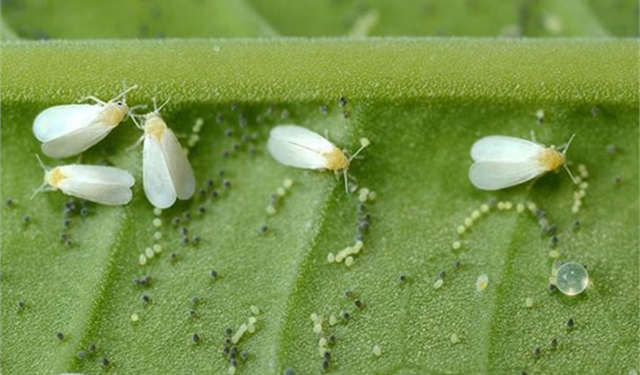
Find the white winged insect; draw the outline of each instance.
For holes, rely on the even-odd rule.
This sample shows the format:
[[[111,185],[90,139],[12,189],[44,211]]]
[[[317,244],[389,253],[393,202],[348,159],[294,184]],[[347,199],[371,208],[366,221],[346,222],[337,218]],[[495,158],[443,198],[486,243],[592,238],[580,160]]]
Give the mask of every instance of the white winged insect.
[[[173,132],[161,117],[159,112],[168,102],[168,100],[158,108],[154,100],[154,111],[142,116],[142,121],[140,125],[135,119],[136,114],[131,117],[137,125],[144,133],[139,142],[143,141],[143,184],[146,197],[155,207],[164,209],[173,205],[176,199],[185,200],[190,199],[195,191],[195,180],[194,173],[185,153]]]
[[[107,205],[123,205],[128,203],[132,197],[131,187],[134,185],[135,179],[126,171],[118,168],[107,166],[73,164],[58,166],[53,168],[45,166],[36,154],[37,159],[44,171],[44,183],[33,193],[32,199],[38,192],[59,190],[67,195],[74,196],[85,200]]]
[[[296,125],[280,125],[275,127],[271,130],[268,142],[268,149],[272,156],[281,164],[298,168],[324,170],[326,169],[343,173],[345,182],[345,189],[349,192],[348,187],[347,172],[351,162],[363,149],[369,145],[369,140],[365,138],[361,138],[361,146],[352,156],[347,157],[343,151],[337,147],[327,139],[312,131]]]
[[[575,181],[566,164],[566,153],[575,135],[574,134],[560,152],[554,146],[546,147],[537,143],[523,139],[505,136],[490,136],[482,138],[474,143],[471,150],[471,156],[474,161],[469,170],[469,178],[472,184],[481,190],[497,190],[517,185],[541,176],[546,173],[564,167],[570,175],[571,179]]]
[[[93,96],[84,97],[79,101],[92,100],[97,104],[75,104],[54,106],[46,109],[38,114],[33,123],[33,131],[36,138],[43,143],[42,150],[45,155],[56,158],[63,158],[78,154],[93,146],[104,138],[129,115],[129,108],[126,102],[126,93],[138,87],[133,86],[122,90],[124,91],[106,103]]]

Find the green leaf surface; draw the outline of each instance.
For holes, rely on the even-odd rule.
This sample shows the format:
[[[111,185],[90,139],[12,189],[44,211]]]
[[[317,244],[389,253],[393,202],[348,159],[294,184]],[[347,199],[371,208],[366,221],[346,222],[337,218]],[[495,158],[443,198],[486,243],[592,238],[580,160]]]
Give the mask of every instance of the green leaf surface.
[[[420,1],[408,0],[391,1],[381,0],[309,0],[301,1],[279,0],[191,0],[187,1],[157,0],[134,1],[128,0],[96,1],[80,0],[7,0],[2,2],[3,15],[20,37],[31,39],[150,38],[269,36],[279,35],[298,36],[392,36],[420,35],[453,36],[607,36],[638,36],[638,3],[632,0],[601,1],[597,0],[437,0]]]
[[[298,374],[324,373],[310,314],[324,315],[323,334],[335,336],[328,373],[355,374],[580,373],[584,374],[625,373],[638,367],[639,319],[638,53],[636,40],[500,40],[388,38],[357,41],[344,39],[283,39],[264,41],[11,42],[1,45],[2,160],[1,173],[2,200],[14,199],[14,206],[2,205],[1,242],[2,248],[1,367],[8,374],[57,374],[68,371],[90,374],[174,373],[226,373],[230,362],[222,353],[227,326],[235,330],[251,316],[250,305],[260,307],[256,332],[243,338],[239,346],[249,357],[239,361],[238,374],[278,374],[291,367]],[[34,117],[48,106],[70,103],[90,93],[106,100],[116,94],[124,81],[141,86],[127,97],[131,106],[172,97],[162,116],[186,144],[197,118],[204,120],[199,143],[188,152],[199,184],[208,196],[181,203],[162,213],[163,226],[153,226],[154,212],[141,190],[141,152],[127,150],[141,134],[130,122],[121,124],[108,138],[84,154],[82,163],[109,163],[131,171],[137,179],[132,203],[123,207],[88,206],[88,215],[72,214],[68,230],[63,225],[63,210],[68,198],[56,191],[29,198],[42,179],[42,172],[34,157],[40,147],[30,131]],[[564,172],[548,174],[534,184],[492,193],[478,191],[468,182],[469,148],[480,136],[498,134],[528,138],[532,129],[541,143],[558,145],[577,134],[568,154],[574,174],[582,163],[589,169],[588,188],[579,213],[570,212],[576,187]],[[339,146],[354,151],[364,136],[372,142],[350,169],[359,186],[375,191],[378,199],[365,205],[371,217],[362,250],[351,267],[327,263],[327,254],[353,245],[358,223],[358,194],[345,194],[341,179],[328,172],[297,170],[278,165],[264,148],[271,125],[293,122],[327,135]],[[573,298],[547,289],[554,248],[562,260],[587,264],[592,284],[584,294]],[[533,214],[493,208],[459,236],[455,228],[492,197],[501,201],[534,202],[557,227],[558,244],[552,249]],[[295,181],[272,217],[264,210],[286,177]],[[157,241],[164,249],[144,266],[138,264],[139,255]],[[198,245],[182,245],[181,226],[202,239]],[[349,311],[350,319],[331,326],[327,317]],[[475,289],[480,274],[488,274],[489,285],[482,294]],[[151,274],[151,286],[137,285],[131,280]],[[219,196],[213,199],[205,181],[212,178]],[[447,272],[441,289],[432,287],[441,271]],[[64,161],[44,160],[49,166],[77,161],[73,158]],[[60,232],[68,233],[71,247],[60,240]],[[536,122],[536,110],[544,110],[543,124]],[[573,330],[564,326],[569,317],[576,321]],[[382,349],[381,357],[373,355],[374,344]],[[463,248],[453,251],[452,242],[459,240]],[[553,337],[559,341],[558,349],[549,348]],[[173,217],[181,217],[183,224],[172,226]],[[525,307],[525,298],[533,298],[533,308]],[[357,309],[352,298],[359,298],[364,305]],[[191,341],[195,332],[201,339],[198,345]],[[343,296],[350,289],[357,297]],[[102,357],[111,363],[103,369]]]

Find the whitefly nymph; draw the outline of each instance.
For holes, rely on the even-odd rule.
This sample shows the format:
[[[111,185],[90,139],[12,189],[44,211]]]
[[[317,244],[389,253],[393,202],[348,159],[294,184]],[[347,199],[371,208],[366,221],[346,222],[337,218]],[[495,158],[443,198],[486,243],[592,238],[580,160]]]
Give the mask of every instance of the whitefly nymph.
[[[275,127],[271,130],[268,142],[268,149],[272,156],[280,163],[289,166],[298,168],[322,170],[330,170],[343,173],[345,182],[345,188],[348,193],[348,185],[347,172],[353,159],[370,143],[368,139],[364,138],[360,140],[361,146],[354,154],[348,157],[345,152],[320,135],[308,129],[295,125],[280,125]]]
[[[482,138],[474,143],[471,150],[471,156],[474,161],[469,170],[469,179],[474,186],[483,190],[497,190],[514,186],[539,177],[548,172],[558,170],[561,166],[566,169],[571,178],[575,181],[566,164],[566,153],[575,135],[575,133],[566,144],[557,149],[553,146],[546,147],[535,142],[513,137],[503,136],[490,136]],[[561,153],[558,149],[562,149]]]
[[[36,138],[43,143],[42,150],[45,155],[56,158],[63,158],[78,154],[88,149],[103,139],[128,116],[130,109],[126,102],[126,93],[138,87],[133,86],[125,89],[121,93],[107,102],[102,101],[94,96],[89,96],[80,100],[92,100],[96,104],[75,104],[54,106],[46,109],[38,114],[33,124],[33,132]]]

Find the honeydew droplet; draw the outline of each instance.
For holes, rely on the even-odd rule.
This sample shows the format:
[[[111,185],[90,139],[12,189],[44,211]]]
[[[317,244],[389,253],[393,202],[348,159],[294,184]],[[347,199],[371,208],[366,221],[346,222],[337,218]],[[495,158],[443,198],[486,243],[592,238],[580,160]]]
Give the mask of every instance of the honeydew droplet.
[[[480,211],[476,210],[474,210],[471,215],[471,219],[476,220],[479,218],[480,218],[481,214]]]
[[[236,367],[234,366],[230,366],[228,369],[228,375],[235,375],[236,371]]]
[[[457,227],[457,232],[458,234],[462,234],[466,231],[466,227],[463,225],[461,225]]]
[[[442,287],[444,282],[443,279],[439,278],[434,284],[434,286],[433,284],[434,289],[438,289]]]
[[[500,201],[497,204],[498,211],[499,210],[504,210],[504,202]]]
[[[473,221],[470,217],[466,217],[464,221],[464,225],[467,227],[471,227],[473,225]]]
[[[379,345],[374,345],[374,347],[372,349],[373,354],[377,357],[380,357],[382,355],[382,351]]]
[[[158,208],[154,208],[154,212],[153,210],[155,216],[160,216],[162,213],[162,209]]]
[[[482,204],[480,207],[480,209],[481,213],[485,213],[489,212],[490,208],[488,204]]]
[[[247,327],[247,332],[252,333],[256,332],[255,331],[255,325],[253,324],[248,324]]]
[[[153,258],[154,254],[155,254],[152,248],[148,247],[145,250],[145,254],[148,259],[149,259]]]
[[[138,259],[140,265],[145,265],[147,262],[147,258],[144,254],[140,254],[139,259],[139,261]]]
[[[250,306],[250,310],[254,315],[258,315],[260,314],[260,310],[257,306],[253,305]]]
[[[454,241],[452,244],[452,249],[455,250],[460,249],[461,247],[461,242],[459,241]]]
[[[535,212],[537,208],[535,204],[533,203],[528,203],[527,207],[531,212]]]
[[[457,334],[456,333],[452,333],[450,336],[450,340],[452,344],[455,344],[459,342],[459,338]]]
[[[580,187],[582,190],[580,191],[582,191],[586,190],[589,186],[588,182],[585,181],[585,182],[580,183]],[[586,192],[585,193],[586,195]]]
[[[268,205],[266,209],[267,214],[272,215],[276,214],[276,208],[272,205]]]
[[[588,272],[582,265],[576,262],[569,262],[562,265],[558,270],[556,274],[556,284],[559,290],[564,294],[570,296],[574,296],[580,294],[587,288],[589,281]]]
[[[329,263],[333,263],[335,260],[335,255],[333,253],[329,253],[327,256],[327,260]]]
[[[130,318],[133,323],[134,321],[134,323],[139,321],[139,317],[137,313],[133,313]]]
[[[322,337],[322,339],[321,337],[318,343],[319,347],[323,347],[322,348],[326,347],[327,343],[327,342],[326,338]]]
[[[505,210],[509,210],[513,208],[513,203],[509,201],[505,202],[504,203],[504,208]]]
[[[529,297],[528,296],[525,300],[525,305],[528,309],[529,308],[533,306],[533,299]]]
[[[553,250],[549,251],[549,256],[554,259],[558,259],[560,257],[560,253],[556,250]]]
[[[368,195],[360,194],[359,193],[358,201],[362,203],[365,203],[366,202],[368,197],[366,196]]]
[[[535,114],[537,119],[543,119],[544,117],[544,111],[541,109],[540,109],[535,112]]]
[[[487,288],[488,284],[488,276],[485,274],[483,274],[479,276],[476,282],[476,287],[478,292],[482,292]]]
[[[519,213],[523,213],[525,209],[525,208],[524,204],[520,204],[522,203],[518,204],[517,203],[516,210]]]
[[[154,239],[159,240],[162,238],[162,233],[158,231],[154,233]]]
[[[291,188],[293,184],[293,180],[289,179],[285,179],[283,182],[283,186],[286,190],[287,189]]]
[[[370,140],[368,138],[364,138],[364,137],[360,139],[361,148],[362,147],[366,147],[370,145]]]
[[[319,316],[315,313],[313,313],[310,315],[310,319],[315,323],[317,321],[318,317]]]
[[[157,254],[162,252],[162,246],[158,244],[154,244],[156,245],[153,245],[153,251]]]
[[[286,195],[286,192],[284,188],[281,187],[277,189],[276,192],[278,196],[282,196],[281,197]]]
[[[159,227],[162,226],[162,220],[160,218],[157,218],[153,219],[153,224],[155,227]]]
[[[375,191],[371,191],[368,195],[368,200],[370,201],[374,201],[377,197],[377,195]]]
[[[321,333],[322,331],[322,324],[317,322],[316,323],[315,325],[314,323],[314,333]]]

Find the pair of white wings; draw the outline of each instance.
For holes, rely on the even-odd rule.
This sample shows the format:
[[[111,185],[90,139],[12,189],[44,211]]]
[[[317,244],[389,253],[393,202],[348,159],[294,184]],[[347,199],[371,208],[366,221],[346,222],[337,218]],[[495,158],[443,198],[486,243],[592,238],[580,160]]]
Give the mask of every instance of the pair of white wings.
[[[469,170],[469,178],[473,185],[482,190],[497,190],[513,186],[530,180],[546,172],[545,168],[538,162],[537,157],[544,149],[542,145],[523,139],[504,136],[488,136],[475,142],[471,150],[471,156],[474,161]]]
[[[61,172],[66,177],[60,181],[56,187],[66,194],[90,201],[106,205],[122,205],[128,203],[132,197],[132,192],[130,188],[134,185],[134,179],[128,172],[115,167],[72,164],[59,167]]]
[[[175,135],[171,129],[167,128],[160,140],[149,134],[144,134],[143,161],[143,183],[145,193],[148,199],[157,208],[167,208],[172,206],[176,199],[186,200],[192,197],[195,191],[195,179],[193,171],[187,158]]]
[[[271,130],[268,142],[268,149],[272,156],[280,163],[289,166],[308,169],[325,169],[327,164],[326,158],[324,155],[332,151],[336,148],[330,141],[314,132],[302,127],[294,125],[281,125],[275,127]]]
[[[37,139],[42,142],[42,150],[45,155],[56,158],[62,158],[72,156],[83,152],[107,136],[114,127],[100,121],[100,113],[106,108],[102,105],[77,104],[79,105],[65,105],[50,107],[41,112],[36,118],[33,125],[33,132]]]

